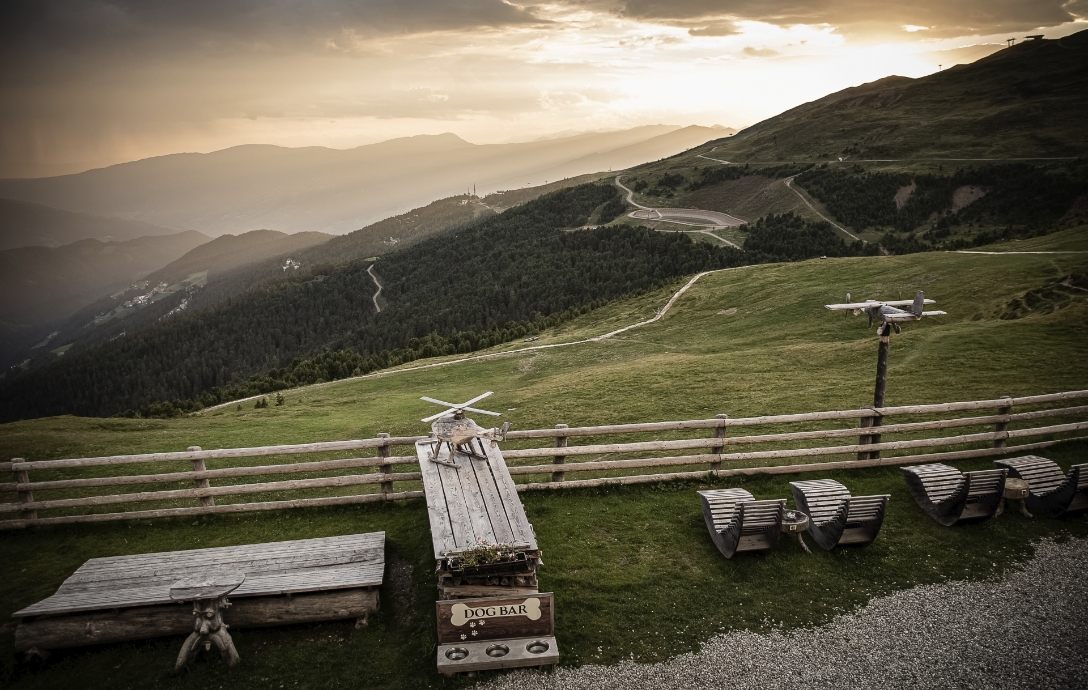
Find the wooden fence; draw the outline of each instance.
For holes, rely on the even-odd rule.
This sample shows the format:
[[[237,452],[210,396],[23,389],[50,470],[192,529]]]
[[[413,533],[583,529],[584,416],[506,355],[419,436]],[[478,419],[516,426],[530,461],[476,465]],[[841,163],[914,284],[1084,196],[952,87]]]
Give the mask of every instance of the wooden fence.
[[[709,419],[546,429],[510,431],[502,449],[512,475],[531,479],[518,485],[518,491],[602,486],[749,474],[780,474],[971,459],[1041,449],[1088,431],[1088,405],[1069,405],[1070,401],[1088,399],[1088,390],[989,400],[737,418],[722,415]],[[362,503],[423,497],[415,453],[394,455],[393,448],[410,447],[427,437],[393,437],[380,433],[377,438],[279,446],[206,450],[194,446],[179,452],[34,461],[17,458],[0,465],[0,472],[12,472],[14,481],[0,484],[0,491],[18,498],[0,505],[0,530],[52,524],[240,512]],[[573,445],[570,441],[588,437],[610,439],[614,442]],[[113,506],[141,504],[149,508],[109,512]],[[139,489],[148,484],[172,484],[175,488]],[[651,468],[671,468],[669,473],[635,472]],[[275,479],[284,474],[317,475],[293,479]],[[222,484],[220,480],[247,477],[250,481]],[[272,459],[272,464],[246,464],[260,458]],[[947,429],[973,431],[948,436]],[[216,503],[221,497],[231,497],[232,503]],[[801,458],[810,460],[802,464],[787,464]],[[588,479],[568,479],[579,472]],[[208,469],[208,460],[222,466]]]

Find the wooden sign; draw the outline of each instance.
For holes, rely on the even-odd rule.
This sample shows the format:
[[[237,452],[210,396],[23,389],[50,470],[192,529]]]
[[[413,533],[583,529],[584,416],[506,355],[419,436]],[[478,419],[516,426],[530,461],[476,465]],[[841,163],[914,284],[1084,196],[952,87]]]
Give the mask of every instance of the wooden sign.
[[[535,593],[527,596],[478,598],[440,601],[436,602],[439,644],[447,644],[488,640],[550,636],[554,634],[553,593]]]

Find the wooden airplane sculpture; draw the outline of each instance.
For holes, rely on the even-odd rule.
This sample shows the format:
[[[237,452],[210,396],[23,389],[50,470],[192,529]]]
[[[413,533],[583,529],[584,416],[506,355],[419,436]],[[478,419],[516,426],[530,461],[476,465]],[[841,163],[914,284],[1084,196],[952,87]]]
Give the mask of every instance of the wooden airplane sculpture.
[[[461,404],[452,404],[422,395],[421,400],[445,406],[447,410],[422,419],[421,422],[432,422],[432,434],[433,442],[431,460],[436,463],[459,468],[451,459],[455,450],[474,457],[482,457],[473,447],[471,443],[476,438],[489,439],[493,445],[498,441],[505,440],[505,436],[510,426],[509,422],[504,423],[501,428],[484,429],[463,415],[465,410],[500,417],[500,413],[469,407],[473,404],[493,394],[489,391]],[[450,447],[450,461],[439,460],[439,452],[444,442]]]
[[[900,322],[917,321],[926,316],[946,315],[945,311],[924,311],[924,304],[935,304],[934,300],[924,298],[924,292],[920,289],[913,300],[903,300],[881,301],[869,300],[865,302],[824,305],[828,310],[845,310],[852,311],[855,316],[859,315],[863,312],[868,314],[870,328],[876,320],[880,325],[877,330],[879,335],[886,335],[888,328],[893,328],[896,333],[901,332]],[[898,307],[909,307],[909,311]]]

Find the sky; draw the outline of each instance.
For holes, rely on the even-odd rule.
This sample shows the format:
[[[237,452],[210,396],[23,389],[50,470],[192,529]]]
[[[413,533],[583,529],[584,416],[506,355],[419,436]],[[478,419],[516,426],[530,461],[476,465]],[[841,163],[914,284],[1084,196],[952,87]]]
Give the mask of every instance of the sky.
[[[900,3],[866,0],[561,0],[536,4],[505,0],[47,0],[3,0],[0,15],[0,178],[58,175],[175,152],[206,152],[248,143],[347,148],[397,137],[452,132],[475,144],[525,140],[566,131],[604,131],[649,124],[745,126],[840,89],[892,75],[920,77],[958,63],[974,61],[1006,45],[1007,38],[1041,33],[1052,39],[1088,28],[1088,0],[912,0]]]

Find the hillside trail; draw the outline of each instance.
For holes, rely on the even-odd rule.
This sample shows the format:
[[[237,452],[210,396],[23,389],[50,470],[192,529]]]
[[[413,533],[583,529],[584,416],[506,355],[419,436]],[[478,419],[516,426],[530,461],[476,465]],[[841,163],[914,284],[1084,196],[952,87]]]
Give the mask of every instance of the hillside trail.
[[[607,332],[600,335],[573,341],[530,346],[507,351],[470,356],[457,359],[378,372],[284,390],[295,391],[313,390],[319,388],[351,382],[385,377],[397,374],[436,368],[469,362],[489,360],[530,352],[601,342],[631,330],[652,324],[663,318],[685,292],[704,276],[719,272],[739,270],[749,266],[732,267],[702,272],[694,276],[683,286],[672,295],[665,305],[656,311],[654,317]],[[195,413],[197,415],[264,397],[265,393],[235,400],[204,408]]]
[[[727,214],[703,209],[683,208],[654,208],[641,205],[633,200],[634,191],[624,185],[621,181],[622,175],[616,175],[615,184],[626,192],[626,201],[637,208],[629,213],[629,217],[642,220],[652,220],[699,228],[690,231],[707,235],[729,246],[740,249],[740,246],[712,232],[712,230],[743,225],[746,221]]]
[[[377,278],[373,272],[374,264],[372,264],[368,267],[367,272],[370,276],[377,287],[377,289],[372,298],[377,313],[382,312],[378,302],[378,297],[382,289],[382,287]]]

